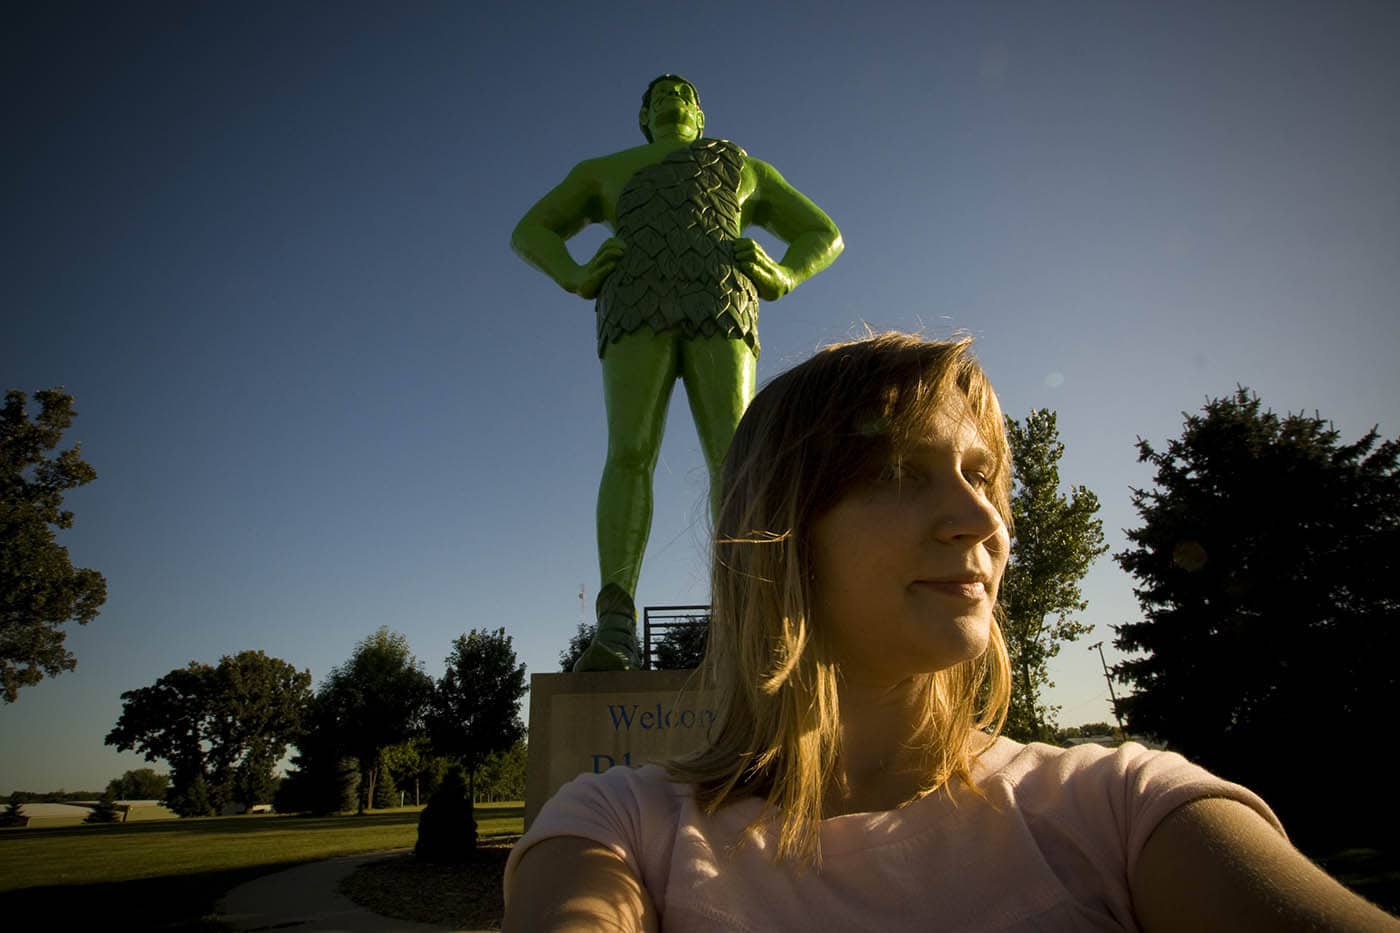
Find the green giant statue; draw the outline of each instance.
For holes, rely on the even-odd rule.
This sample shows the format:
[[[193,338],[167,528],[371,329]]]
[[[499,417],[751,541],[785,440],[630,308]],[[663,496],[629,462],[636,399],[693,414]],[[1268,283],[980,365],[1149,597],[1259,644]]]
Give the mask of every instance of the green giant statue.
[[[694,85],[677,75],[664,75],[652,81],[643,97],[638,121],[647,143],[581,163],[526,213],[512,234],[512,249],[568,291],[596,302],[598,351],[602,364],[609,446],[597,503],[597,541],[602,584],[597,598],[598,634],[575,668],[579,672],[640,667],[633,599],[651,523],[653,472],[659,453],[669,399],[676,379],[683,380],[711,479],[711,509],[717,508],[718,471],[735,429],[755,391],[758,299],[776,300],[831,263],[844,248],[840,233],[829,217],[770,166],[729,141],[703,137],[704,117]],[[614,233],[583,266],[572,260],[564,242],[590,223],[605,223]],[[772,259],[757,242],[739,235],[749,224],[762,227],[789,244],[780,262]]]

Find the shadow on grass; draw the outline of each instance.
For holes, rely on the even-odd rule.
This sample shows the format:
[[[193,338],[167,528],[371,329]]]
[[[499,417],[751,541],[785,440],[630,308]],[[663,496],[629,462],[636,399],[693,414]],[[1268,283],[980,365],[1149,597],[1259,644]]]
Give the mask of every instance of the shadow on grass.
[[[301,862],[267,863],[235,869],[103,883],[37,886],[0,893],[0,916],[41,918],[44,929],[144,930],[155,931],[225,931],[231,928],[214,917],[214,905],[232,888],[266,874],[286,870]]]

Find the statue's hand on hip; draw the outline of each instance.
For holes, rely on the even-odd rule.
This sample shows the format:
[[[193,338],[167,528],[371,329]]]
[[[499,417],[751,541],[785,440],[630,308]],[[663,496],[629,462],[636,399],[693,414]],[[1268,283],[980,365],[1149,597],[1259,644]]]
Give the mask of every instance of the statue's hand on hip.
[[[596,297],[604,281],[622,257],[626,249],[625,241],[613,236],[603,242],[588,263],[580,267],[576,281],[569,284],[568,290],[586,299],[592,299]]]
[[[736,264],[754,284],[760,298],[769,301],[777,300],[791,291],[796,284],[794,277],[785,267],[770,257],[758,242],[749,238],[736,238],[733,242],[733,256]]]

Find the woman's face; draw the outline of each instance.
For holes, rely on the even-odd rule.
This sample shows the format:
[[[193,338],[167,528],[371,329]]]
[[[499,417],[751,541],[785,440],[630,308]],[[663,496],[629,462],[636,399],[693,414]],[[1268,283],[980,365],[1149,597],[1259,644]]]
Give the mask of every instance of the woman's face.
[[[814,622],[826,635],[849,683],[876,686],[891,685],[914,675],[944,669],[981,655],[988,643],[994,604],[1009,552],[1009,533],[989,497],[996,459],[981,436],[965,399],[956,394],[939,406],[925,439],[904,453],[901,462],[863,479],[814,525],[812,533]]]

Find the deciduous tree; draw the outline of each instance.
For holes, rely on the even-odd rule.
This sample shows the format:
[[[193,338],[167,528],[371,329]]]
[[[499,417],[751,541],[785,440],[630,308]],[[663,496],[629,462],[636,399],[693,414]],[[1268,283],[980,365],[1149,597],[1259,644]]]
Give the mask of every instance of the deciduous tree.
[[[1012,513],[1014,530],[1010,559],[1001,585],[1000,601],[1005,613],[1003,628],[1012,664],[1012,700],[1005,729],[1009,736],[1022,740],[1053,741],[1054,713],[1041,699],[1041,691],[1050,685],[1047,662],[1058,654],[1062,645],[1087,633],[1093,628],[1075,617],[1087,607],[1079,585],[1094,560],[1106,550],[1096,494],[1081,485],[1070,487],[1068,495],[1062,492],[1058,465],[1065,449],[1059,439],[1055,411],[1032,410],[1023,423],[1007,417],[1006,428],[1013,459]]]
[[[1116,666],[1116,675],[1134,688],[1120,703],[1131,731],[1159,736],[1191,758],[1264,794],[1295,834],[1317,834],[1348,823],[1366,833],[1396,830],[1386,771],[1340,757],[1344,751],[1370,749],[1393,726],[1400,630],[1400,441],[1381,441],[1376,429],[1350,444],[1321,416],[1275,415],[1244,387],[1231,396],[1209,401],[1162,450],[1139,440],[1139,459],[1155,467],[1154,488],[1132,492],[1142,524],[1127,533],[1131,546],[1115,558],[1134,578],[1143,618],[1117,626],[1116,646],[1137,655]]]
[[[526,743],[523,739],[513,744],[509,749],[489,755],[484,761],[476,778],[475,799],[488,801],[512,801],[524,799],[528,756]]]
[[[697,668],[703,660],[706,649],[709,631],[709,615],[700,615],[683,620],[681,624],[666,630],[653,649],[653,667],[658,670],[687,670]]]
[[[567,647],[559,656],[560,668],[563,672],[572,672],[575,664],[591,643],[596,631],[596,623],[590,623],[581,621],[578,626]]]
[[[183,815],[197,815],[235,801],[250,805],[267,801],[272,789],[272,770],[292,740],[301,733],[303,713],[310,696],[310,674],[260,651],[246,651],[222,658],[216,667],[196,662],[168,673],[153,685],[122,693],[123,710],[115,727],[107,735],[106,744],[143,753],[149,761],[164,760],[172,767],[171,807]],[[190,797],[197,782],[206,789]]]
[[[389,630],[386,625],[357,644],[349,661],[332,669],[319,690],[315,707],[313,742],[325,743],[337,757],[350,756],[359,760],[362,777],[362,801],[373,804],[381,749],[404,742],[421,731],[424,716],[433,691],[433,679],[421,669],[421,663],[412,655],[406,636]]]
[[[164,800],[170,785],[169,775],[158,772],[150,767],[125,771],[120,777],[112,780],[107,789],[117,800]]]
[[[31,422],[25,393],[11,389],[0,411],[0,689],[6,702],[15,702],[20,688],[76,667],[76,659],[65,647],[63,625],[72,619],[83,625],[95,619],[106,597],[106,580],[97,570],[73,567],[67,549],[56,542],[55,531],[72,527],[73,513],[61,509],[64,492],[96,479],[96,471],[81,458],[79,446],[51,455],[74,418],[73,398],[55,388],[34,393],[41,410]]]
[[[123,710],[115,726],[105,738],[105,743],[121,750],[138,750],[150,761],[164,761],[171,767],[172,787],[168,801],[172,809],[183,815],[203,815],[207,810],[207,788],[203,807],[191,811],[183,802],[197,778],[203,783],[206,772],[209,724],[208,710],[213,703],[211,694],[213,669],[207,664],[192,661],[186,667],[172,670],[150,686],[125,692],[121,695]]]
[[[408,795],[412,800],[414,806],[420,806],[441,780],[447,766],[447,760],[434,753],[428,737],[424,734],[385,749],[383,754],[392,773],[398,790]]]
[[[511,638],[501,629],[494,632],[474,630],[456,639],[448,656],[446,672],[437,684],[428,721],[430,738],[436,751],[461,763],[468,779],[468,793],[472,793],[475,774],[489,754],[506,750],[524,735],[524,727],[519,717],[520,702],[525,690],[525,666],[517,662]]]

